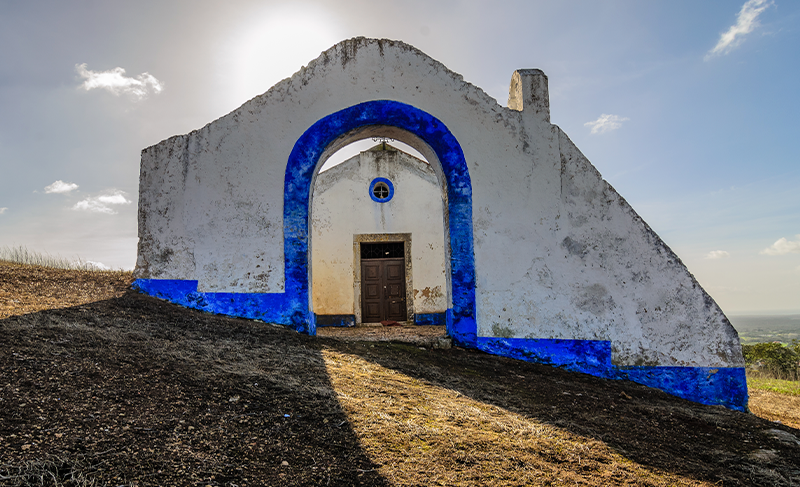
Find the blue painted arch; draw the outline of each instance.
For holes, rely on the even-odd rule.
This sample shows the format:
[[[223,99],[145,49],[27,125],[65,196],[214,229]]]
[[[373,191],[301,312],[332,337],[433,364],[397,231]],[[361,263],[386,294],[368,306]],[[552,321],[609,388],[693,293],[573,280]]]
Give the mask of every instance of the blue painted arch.
[[[462,147],[444,123],[430,114],[411,105],[391,100],[378,100],[357,104],[324,117],[307,129],[295,144],[288,161],[285,174],[284,195],[284,248],[287,306],[284,310],[284,316],[290,315],[292,324],[298,331],[315,334],[314,316],[310,309],[309,248],[309,211],[312,185],[319,161],[328,146],[338,138],[357,129],[372,126],[390,126],[409,132],[426,143],[438,158],[447,188],[449,233],[452,306],[447,313],[447,329],[456,344],[475,347],[476,340],[475,271],[472,220],[472,186]]]

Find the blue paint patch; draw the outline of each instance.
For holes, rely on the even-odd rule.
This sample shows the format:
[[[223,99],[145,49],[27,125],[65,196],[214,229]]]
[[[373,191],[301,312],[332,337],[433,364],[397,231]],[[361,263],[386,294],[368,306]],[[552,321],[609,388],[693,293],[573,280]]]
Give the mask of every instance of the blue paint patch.
[[[658,389],[681,398],[707,405],[719,405],[738,411],[747,411],[748,395],[744,368],[674,367],[646,366],[616,366],[611,363],[611,345],[609,341],[578,340],[501,338],[479,337],[477,341],[477,348],[492,354],[500,355],[531,362],[555,366],[574,372],[580,372],[607,379],[618,380],[627,380]]]
[[[416,325],[426,325],[441,326],[445,326],[447,321],[446,318],[446,313],[432,313],[424,314],[416,313],[414,316],[414,321]]]
[[[611,345],[609,341],[544,339],[497,338],[479,337],[477,341],[477,348],[486,352],[532,362],[560,367],[567,370],[588,373],[602,376],[612,367],[611,360]]]
[[[615,379],[628,380],[659,389],[673,395],[692,401],[708,405],[719,405],[738,411],[747,411],[748,395],[745,369],[740,367],[733,368],[685,367],[615,367]]]
[[[298,319],[293,308],[288,306],[283,294],[265,293],[206,293],[197,291],[198,281],[189,280],[136,279],[133,283],[133,288],[146,294],[159,298],[190,308],[212,313],[260,320],[271,323],[276,323],[290,326],[301,333],[316,334],[315,322],[304,322]]]
[[[355,315],[315,315],[316,327],[351,327],[355,326]]]
[[[446,313],[446,327],[448,334],[453,340],[454,345],[466,348],[477,348],[477,324],[473,316],[469,316],[467,313],[457,314],[455,308],[449,308]],[[474,289],[471,297],[474,301]],[[464,298],[469,300],[469,297]]]
[[[369,194],[372,200],[379,203],[383,203],[387,202],[391,200],[394,194],[394,187],[392,183],[389,179],[381,177],[376,177],[371,183],[369,187]],[[375,186],[379,183],[384,183],[388,189],[388,195],[384,197],[380,198],[375,194]]]

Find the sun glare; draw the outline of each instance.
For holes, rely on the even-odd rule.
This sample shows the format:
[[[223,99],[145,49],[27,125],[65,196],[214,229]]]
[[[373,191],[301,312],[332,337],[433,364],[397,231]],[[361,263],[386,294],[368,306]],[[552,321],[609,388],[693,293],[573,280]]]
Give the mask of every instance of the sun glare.
[[[277,10],[273,7],[252,16],[252,20],[230,35],[227,42],[222,44],[218,53],[219,72],[227,89],[224,104],[231,109],[237,107],[246,101],[265,92],[277,82],[290,76],[311,60],[340,40],[342,36],[334,15],[318,6],[298,5]]]

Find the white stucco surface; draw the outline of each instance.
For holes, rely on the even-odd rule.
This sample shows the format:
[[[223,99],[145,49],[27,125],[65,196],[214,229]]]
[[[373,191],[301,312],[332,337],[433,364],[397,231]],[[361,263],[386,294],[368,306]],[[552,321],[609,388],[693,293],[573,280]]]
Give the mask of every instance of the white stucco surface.
[[[601,176],[558,127],[550,123],[546,76],[538,70],[521,70],[513,73],[508,108],[419,50],[399,42],[358,38],[339,43],[295,74],[231,113],[190,134],[173,137],[143,151],[139,202],[140,236],[137,278],[198,280],[200,292],[275,293],[284,292],[283,211],[284,174],[292,146],[313,123],[332,113],[367,100],[394,100],[418,107],[442,121],[461,144],[471,177],[478,334],[484,336],[610,340],[616,365],[742,366],[738,337],[723,313],[675,255]],[[325,309],[349,311],[337,304],[353,298],[352,286],[343,286],[343,295],[308,304]],[[424,153],[440,177],[439,161],[429,158],[430,148],[403,133],[386,133]],[[313,199],[312,219],[322,227],[349,215],[326,215]],[[316,299],[322,272],[312,260],[312,296]],[[352,234],[333,232],[330,237],[352,249]],[[348,192],[321,192],[331,202]],[[418,216],[437,215],[441,222],[441,208]],[[350,273],[343,262],[335,273]],[[313,237],[312,252],[320,246]],[[402,226],[392,214],[392,225]]]
[[[443,313],[447,310],[444,217],[442,192],[434,172],[427,163],[389,146],[387,150],[368,150],[318,175],[313,192],[311,219],[312,303],[314,312],[319,315],[358,315],[359,294],[354,287],[356,277],[354,239],[355,235],[386,235],[385,241],[393,241],[391,234],[410,233],[411,257],[410,268],[413,286],[409,293],[413,301],[413,313]],[[374,201],[369,194],[370,183],[378,176],[390,180],[395,188],[392,199],[383,203]]]

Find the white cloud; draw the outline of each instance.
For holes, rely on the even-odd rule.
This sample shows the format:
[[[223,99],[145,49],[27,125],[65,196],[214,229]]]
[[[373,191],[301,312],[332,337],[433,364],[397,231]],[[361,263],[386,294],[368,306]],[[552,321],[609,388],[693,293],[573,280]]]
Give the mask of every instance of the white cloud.
[[[119,192],[114,194],[108,195],[102,195],[97,197],[97,200],[102,203],[114,205],[123,204],[130,204],[132,201],[127,200],[124,195]]]
[[[68,183],[58,180],[50,185],[45,187],[45,193],[68,193],[78,188],[79,186],[73,183]]]
[[[722,250],[715,250],[708,253],[705,258],[714,260],[715,259],[720,259],[725,258],[730,256],[730,253],[726,251]]]
[[[797,241],[790,241],[785,238],[781,238],[769,247],[761,251],[760,253],[766,255],[783,255],[791,253],[800,253],[800,234],[796,235]]]
[[[629,118],[608,114],[601,114],[601,116],[595,121],[585,123],[584,126],[590,126],[592,134],[604,133],[604,132],[616,130],[622,126],[621,122],[630,120]]]
[[[104,194],[96,196],[88,197],[80,201],[73,206],[74,210],[86,211],[96,213],[115,214],[118,212],[111,206],[116,205],[122,205],[132,203],[126,197],[126,193],[118,190],[110,190]]]
[[[87,64],[83,63],[75,66],[76,71],[85,80],[80,86],[87,91],[98,88],[105,89],[115,95],[125,94],[130,95],[138,99],[143,99],[152,93],[159,94],[163,89],[163,83],[150,74],[146,72],[134,77],[129,77],[125,76],[125,69],[119,67],[106,71],[92,71],[87,69]]]
[[[748,0],[742,7],[737,18],[737,22],[721,35],[719,40],[715,47],[706,54],[705,59],[706,61],[717,55],[727,54],[740,45],[743,41],[745,36],[751,32],[759,25],[758,18],[763,11],[775,3],[771,0]]]
[[[4,214],[8,209],[7,207],[4,207],[0,208],[0,214]]]

